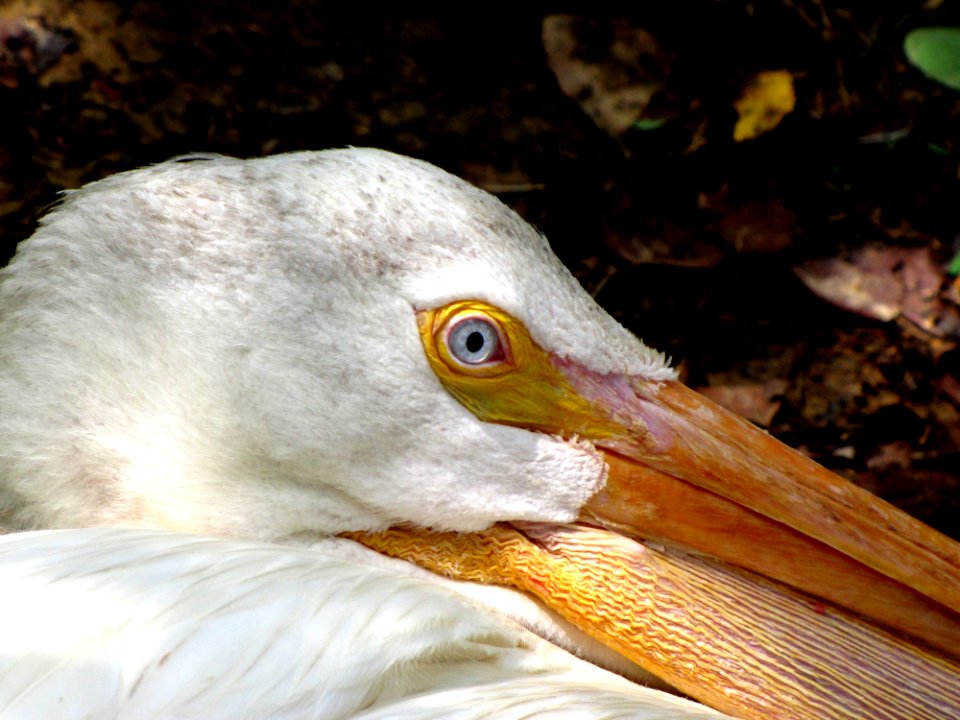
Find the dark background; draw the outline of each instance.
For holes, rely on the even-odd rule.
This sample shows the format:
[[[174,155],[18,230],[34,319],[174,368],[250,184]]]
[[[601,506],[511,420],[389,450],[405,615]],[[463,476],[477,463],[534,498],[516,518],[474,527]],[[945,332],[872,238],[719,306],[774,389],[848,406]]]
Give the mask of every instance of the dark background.
[[[650,344],[671,354],[687,380],[819,460],[955,537],[960,537],[960,282],[945,269],[960,250],[958,187],[960,94],[925,77],[903,56],[902,39],[915,26],[960,25],[959,13],[945,2],[918,2],[708,1],[641,3],[632,16],[563,17],[561,8],[526,3],[466,5],[466,15],[383,16],[360,4],[283,1],[112,2],[108,0],[0,0],[0,255],[5,262],[59,190],[189,151],[214,151],[240,156],[366,144],[425,158],[496,193],[547,234],[559,255],[606,308]],[[734,141],[735,103],[760,71],[788,71],[797,105],[776,127],[742,143]]]

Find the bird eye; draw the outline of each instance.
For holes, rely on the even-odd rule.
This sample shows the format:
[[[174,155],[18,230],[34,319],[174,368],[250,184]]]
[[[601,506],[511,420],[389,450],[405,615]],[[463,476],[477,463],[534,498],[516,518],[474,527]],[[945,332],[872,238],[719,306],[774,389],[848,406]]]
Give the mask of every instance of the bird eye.
[[[498,329],[493,322],[484,318],[476,317],[469,317],[456,322],[450,329],[447,336],[447,344],[451,355],[457,360],[468,365],[479,365],[501,361],[505,358],[502,343]]]

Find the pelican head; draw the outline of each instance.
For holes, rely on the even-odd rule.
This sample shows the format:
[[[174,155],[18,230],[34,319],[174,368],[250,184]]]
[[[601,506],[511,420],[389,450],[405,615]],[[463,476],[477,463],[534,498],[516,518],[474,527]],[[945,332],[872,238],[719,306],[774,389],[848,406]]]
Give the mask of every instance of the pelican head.
[[[429,527],[470,532],[504,519],[569,522],[605,481],[606,466],[590,442],[481,421],[442,386],[424,351],[417,314],[468,299],[508,315],[557,357],[598,370],[663,379],[674,377],[660,355],[648,349],[599,309],[550,251],[545,239],[490,195],[421,162],[370,149],[288,155],[253,161],[200,157],[115,176],[68,195],[5,272],[2,290],[3,374],[0,384],[3,508],[9,523],[16,527],[136,523],[272,539],[310,531],[374,530],[410,520]]]
[[[0,517],[8,528],[136,525],[275,540],[314,534],[375,533],[398,525],[465,535],[508,521],[545,547],[544,527],[600,528],[720,558],[721,575],[731,563],[847,608],[917,638],[918,647],[954,645],[960,593],[960,555],[952,543],[681,386],[662,355],[647,347],[601,310],[551,252],[545,239],[495,198],[425,163],[372,149],[349,149],[245,160],[197,156],[118,175],[66,195],[2,274],[0,302]],[[904,614],[927,620],[897,624]]]

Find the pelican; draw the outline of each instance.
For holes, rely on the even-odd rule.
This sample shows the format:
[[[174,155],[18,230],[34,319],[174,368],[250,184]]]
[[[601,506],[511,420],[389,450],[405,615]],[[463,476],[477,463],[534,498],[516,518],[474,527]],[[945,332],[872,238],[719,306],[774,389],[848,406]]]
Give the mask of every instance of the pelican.
[[[682,386],[669,363],[602,311],[550,251],[546,239],[493,197],[426,163],[371,149],[345,149],[244,160],[197,155],[113,176],[70,193],[45,218],[0,277],[0,555],[0,709],[2,717],[600,717],[693,718],[928,718],[960,716],[960,553],[956,544]],[[652,677],[716,709],[662,691]]]

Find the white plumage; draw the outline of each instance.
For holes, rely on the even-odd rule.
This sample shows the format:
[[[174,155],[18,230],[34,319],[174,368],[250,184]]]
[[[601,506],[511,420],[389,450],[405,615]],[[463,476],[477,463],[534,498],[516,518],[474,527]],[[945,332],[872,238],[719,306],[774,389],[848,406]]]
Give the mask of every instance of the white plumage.
[[[597,369],[673,377],[665,363],[600,310],[550,252],[545,240],[495,199],[426,164],[371,150],[346,150],[243,161],[204,156],[118,175],[69,194],[2,273],[0,309],[0,516],[8,529],[127,525],[323,546],[307,549],[116,529],[14,534],[0,540],[0,714],[4,717],[366,717],[707,717],[713,713],[667,695],[643,689],[585,663],[454,593],[425,572],[326,536],[345,530],[375,530],[401,522],[472,531],[500,519],[570,521],[604,479],[604,466],[592,446],[505,426],[482,424],[443,390],[424,359],[413,311],[465,296],[495,303],[523,321],[540,344]],[[462,586],[549,636],[636,674],[640,672],[521,595]]]
[[[307,549],[153,531],[90,529],[16,534],[0,539],[0,638],[0,717],[9,718],[280,718],[479,718],[562,717],[607,718],[712,718],[718,715],[692,703],[638,686],[580,660],[447,589],[431,583],[416,568],[400,562],[389,570],[363,565],[347,542],[332,540]]]

